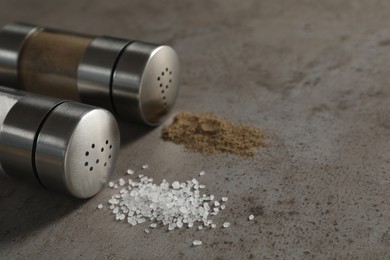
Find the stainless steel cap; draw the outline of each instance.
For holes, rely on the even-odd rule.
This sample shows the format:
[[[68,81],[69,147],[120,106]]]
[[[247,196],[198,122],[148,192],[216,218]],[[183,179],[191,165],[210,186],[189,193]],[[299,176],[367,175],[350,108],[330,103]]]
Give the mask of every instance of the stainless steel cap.
[[[179,87],[179,83],[180,67],[177,53],[169,46],[146,43],[138,41],[134,41],[125,47],[120,56],[116,65],[112,80],[112,95],[113,105],[117,114],[121,117],[128,120],[136,120],[151,125],[158,125],[164,120],[171,110],[175,103],[178,95]]]
[[[79,198],[87,198],[93,196],[103,188],[114,168],[120,146],[119,139],[119,131],[115,119],[109,111],[74,102],[67,102],[60,105],[53,110],[43,125],[37,139],[36,147],[35,160],[38,177],[42,184],[47,188],[65,192]]]
[[[26,38],[40,27],[36,27],[38,26],[17,22],[5,25],[0,32],[0,83],[6,86],[19,87],[18,76],[18,63],[20,51],[22,48]]]
[[[0,162],[8,175],[20,177],[40,184],[48,189],[66,193],[79,198],[88,198],[99,192],[107,181],[114,168],[119,149],[119,132],[117,124],[111,113],[106,110],[78,103],[45,98],[28,96],[21,99],[9,112],[0,131]]]

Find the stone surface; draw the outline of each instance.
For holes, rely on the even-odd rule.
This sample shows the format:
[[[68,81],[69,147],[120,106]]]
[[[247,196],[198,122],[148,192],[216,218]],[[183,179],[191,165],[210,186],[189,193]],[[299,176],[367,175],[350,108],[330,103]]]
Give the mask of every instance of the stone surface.
[[[120,157],[112,181],[124,176],[129,168],[158,180],[181,181],[197,176],[202,169],[208,174],[199,178],[207,185],[207,191],[218,197],[228,195],[227,208],[214,219],[218,223],[231,222],[228,229],[164,231],[160,227],[144,233],[148,225],[131,227],[123,223],[116,223],[113,216],[95,206],[107,200],[113,192],[109,187],[90,200],[80,201],[33,187],[15,180],[0,177],[0,259],[128,258],[133,259],[229,259],[250,258],[257,259],[366,258],[389,258],[390,246],[390,142],[390,90],[389,86],[390,54],[390,2],[385,0],[277,1],[273,0],[165,1],[86,1],[5,0],[0,2],[0,24],[21,20],[81,32],[111,35],[172,44],[180,54],[182,65],[182,88],[175,111],[210,112],[234,122],[241,122],[268,130],[271,147],[260,150],[255,160],[231,155],[207,156],[186,151],[180,146],[160,140],[161,126],[153,129],[121,123],[122,145]],[[193,240],[202,240],[203,246],[191,247]],[[254,221],[247,221],[250,214],[256,215]],[[149,169],[140,169],[148,163]]]

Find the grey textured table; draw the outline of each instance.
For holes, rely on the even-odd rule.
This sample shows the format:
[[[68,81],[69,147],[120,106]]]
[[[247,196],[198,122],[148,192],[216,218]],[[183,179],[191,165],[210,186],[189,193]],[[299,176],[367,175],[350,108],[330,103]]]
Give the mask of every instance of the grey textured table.
[[[202,169],[208,173],[200,179],[207,185],[207,191],[218,197],[228,195],[227,209],[215,218],[216,222],[230,221],[233,225],[227,229],[202,230],[186,229],[170,232],[160,228],[148,234],[144,233],[145,226],[139,225],[134,227],[113,221],[113,215],[95,209],[98,203],[107,201],[113,191],[107,188],[90,200],[81,201],[45,191],[9,178],[0,178],[0,259],[144,258],[227,259],[251,258],[259,259],[360,258],[388,258],[390,250],[390,117],[390,28],[390,1],[335,1],[231,1],[86,1],[2,0],[0,4],[0,24],[21,20],[76,31],[118,36],[172,44],[180,54],[182,65],[182,88],[175,111],[210,112],[233,121],[257,126],[268,131],[270,148],[260,150],[255,160],[229,155],[208,156],[186,151],[182,147],[160,140],[161,126],[153,129],[121,123],[122,145],[120,157],[112,180],[118,180],[129,167],[139,172],[143,163],[150,166],[144,173],[158,181],[162,179],[183,181],[196,176]],[[205,245],[191,248],[193,239],[201,239]],[[252,211],[258,216],[251,223],[246,219]]]

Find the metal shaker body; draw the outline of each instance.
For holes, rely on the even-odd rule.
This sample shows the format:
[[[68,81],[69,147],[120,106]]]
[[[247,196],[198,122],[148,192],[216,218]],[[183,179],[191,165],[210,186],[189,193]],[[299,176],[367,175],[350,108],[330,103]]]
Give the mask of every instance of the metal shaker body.
[[[0,101],[3,96],[15,101],[12,106],[8,106],[8,110],[1,111],[3,119],[0,129],[0,164],[3,170],[7,175],[17,177],[40,185],[48,189],[66,193],[79,198],[87,198],[93,196],[103,188],[114,168],[119,149],[119,131],[115,118],[107,110],[76,102],[38,96],[22,96],[19,92],[11,93],[4,88],[0,88]]]
[[[169,113],[174,105],[178,96],[180,67],[178,57],[175,51],[169,46],[104,36],[99,37],[79,34],[44,28],[40,26],[20,23],[12,23],[5,26],[0,32],[0,84],[58,98],[66,98],[106,108],[125,120],[142,122],[151,125],[159,125]]]

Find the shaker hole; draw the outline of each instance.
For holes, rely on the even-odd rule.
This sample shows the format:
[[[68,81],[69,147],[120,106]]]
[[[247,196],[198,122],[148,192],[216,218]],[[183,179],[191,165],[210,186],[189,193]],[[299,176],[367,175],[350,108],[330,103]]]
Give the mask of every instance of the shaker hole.
[[[108,142],[110,141],[106,140],[106,144],[108,144]]]
[[[172,83],[172,79],[169,79],[169,82]]]
[[[97,159],[96,162],[97,165],[99,163],[99,159]]]
[[[111,155],[110,154],[108,158],[111,159]]]
[[[163,84],[160,84],[160,87],[163,87]]]
[[[85,156],[89,156],[89,152],[87,152],[89,151],[85,152]]]
[[[164,96],[163,99],[164,100],[167,98]]]
[[[160,77],[157,77],[158,82],[160,79]]]
[[[92,171],[93,169],[93,167],[89,167],[91,168],[88,170]]]
[[[88,162],[84,162],[86,163],[83,165],[88,166]]]
[[[164,72],[160,73],[163,75],[161,76],[164,76]]]
[[[164,90],[162,90],[161,93],[164,93]]]
[[[94,148],[95,148],[95,144],[92,144],[91,147]]]
[[[101,152],[105,151],[104,150],[104,148],[101,148]]]
[[[107,162],[105,162],[104,165],[105,168],[107,166]]]
[[[109,148],[112,149],[112,145],[111,144]]]
[[[172,71],[170,71],[169,74],[172,75]]]

